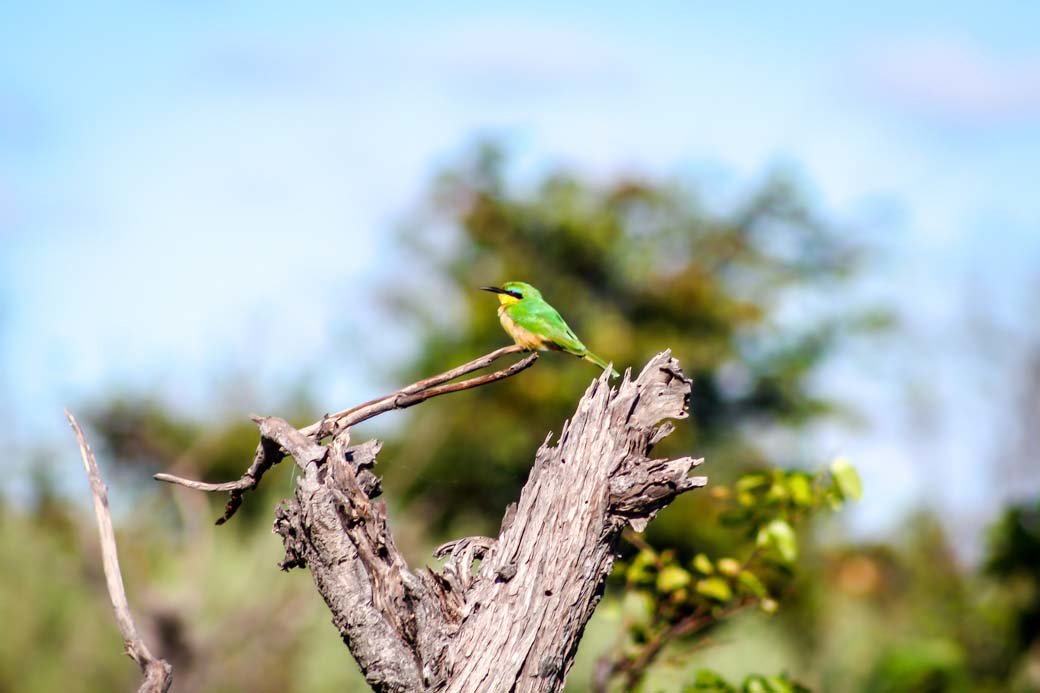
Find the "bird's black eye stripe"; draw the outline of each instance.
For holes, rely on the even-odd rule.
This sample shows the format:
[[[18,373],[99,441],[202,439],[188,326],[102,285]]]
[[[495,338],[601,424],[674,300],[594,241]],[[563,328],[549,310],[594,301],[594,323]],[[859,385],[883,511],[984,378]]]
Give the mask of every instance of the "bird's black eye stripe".
[[[522,300],[523,296],[522,295],[519,291],[513,290],[509,290],[505,293],[507,293],[511,296],[519,300]]]

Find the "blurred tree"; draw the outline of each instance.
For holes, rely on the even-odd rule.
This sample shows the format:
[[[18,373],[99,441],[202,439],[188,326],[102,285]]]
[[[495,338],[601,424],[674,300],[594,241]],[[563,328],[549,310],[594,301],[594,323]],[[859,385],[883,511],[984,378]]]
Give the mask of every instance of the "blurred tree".
[[[419,377],[510,342],[498,323],[495,299],[475,289],[516,279],[533,283],[563,314],[588,346],[620,369],[638,367],[656,352],[670,347],[694,382],[689,423],[666,441],[664,455],[679,451],[706,456],[713,487],[735,480],[742,472],[790,463],[816,468],[823,460],[786,457],[777,443],[766,452],[753,441],[776,431],[797,431],[839,407],[814,394],[812,379],[842,337],[856,330],[884,326],[884,317],[833,299],[858,267],[863,250],[850,234],[823,219],[789,175],[772,174],[734,205],[721,210],[704,203],[696,191],[680,184],[633,178],[595,184],[558,170],[529,185],[512,180],[503,150],[483,143],[435,180],[428,201],[401,236],[418,269],[394,280],[393,307],[423,338],[405,378]],[[759,567],[760,554],[797,546],[791,522],[818,504],[813,477],[794,472],[743,478],[739,498],[767,492],[784,495],[780,505],[741,504],[733,511],[717,495],[693,494],[670,506],[651,526],[626,581],[630,594],[643,590],[653,598],[644,634],[631,629],[613,664],[634,685],[673,631],[695,614],[696,632],[710,630],[732,610],[765,600],[765,610],[776,610],[770,589],[788,589],[794,556]],[[458,395],[450,405],[416,410],[405,437],[390,436],[384,460],[416,512],[431,519],[431,529],[438,534],[490,533],[524,481],[534,451],[548,430],[558,429],[597,370],[562,354],[548,354],[522,378]],[[812,639],[811,605],[791,621],[801,640]],[[698,575],[695,559],[717,571],[716,556],[733,574]]]
[[[419,377],[510,342],[498,323],[495,299],[475,288],[514,279],[532,282],[564,315],[587,345],[619,368],[642,365],[652,354],[670,347],[694,382],[689,423],[667,441],[669,450],[693,451],[708,458],[713,481],[726,481],[742,470],[775,462],[752,442],[751,431],[802,427],[834,407],[813,394],[810,380],[845,330],[868,323],[870,315],[828,310],[825,296],[853,272],[861,249],[814,211],[789,176],[773,175],[730,210],[718,213],[681,185],[629,178],[597,186],[563,172],[552,173],[530,188],[510,182],[503,150],[487,144],[479,146],[462,164],[439,175],[421,218],[406,228],[402,238],[421,269],[395,281],[394,307],[423,334],[420,352],[407,374]],[[534,449],[549,430],[557,430],[596,371],[590,365],[559,354],[548,354],[523,378],[458,395],[449,406],[426,407],[417,413],[405,439],[391,438],[386,460],[402,460],[411,482],[407,493],[442,531],[461,519],[490,530],[523,483]],[[689,536],[691,497],[669,511],[675,522],[656,522],[652,533],[676,543]]]
[[[1040,687],[1040,500],[1031,504],[1011,505],[991,530],[989,554],[984,569],[986,574],[998,582],[1001,594],[1014,617],[1013,634],[1008,643],[1002,663],[1006,675],[1024,679],[1023,686]]]

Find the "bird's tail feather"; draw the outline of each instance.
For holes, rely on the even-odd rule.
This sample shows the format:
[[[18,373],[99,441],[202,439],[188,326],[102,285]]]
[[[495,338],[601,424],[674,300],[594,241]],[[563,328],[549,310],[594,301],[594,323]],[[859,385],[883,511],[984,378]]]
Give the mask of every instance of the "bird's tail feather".
[[[586,352],[582,357],[583,359],[592,363],[605,370],[610,367],[609,364],[599,357],[590,352]],[[620,375],[616,369],[611,368],[612,377],[616,378],[620,376]]]

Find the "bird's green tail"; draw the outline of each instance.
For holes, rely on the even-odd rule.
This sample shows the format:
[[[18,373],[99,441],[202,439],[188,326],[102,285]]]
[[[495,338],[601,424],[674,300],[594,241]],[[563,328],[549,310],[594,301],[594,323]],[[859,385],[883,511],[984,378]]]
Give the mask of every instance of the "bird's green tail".
[[[592,363],[605,370],[609,367],[607,362],[590,352],[586,351],[582,358]],[[611,368],[612,377],[616,378],[620,376],[617,370]]]

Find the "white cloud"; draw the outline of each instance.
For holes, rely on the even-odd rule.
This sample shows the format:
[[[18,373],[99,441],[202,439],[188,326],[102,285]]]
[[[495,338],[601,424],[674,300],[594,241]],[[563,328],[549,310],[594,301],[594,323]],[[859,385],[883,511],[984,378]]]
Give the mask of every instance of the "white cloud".
[[[997,59],[962,41],[951,39],[926,38],[922,39],[902,39],[885,42],[871,49],[861,64],[868,86],[879,95],[900,107],[928,116],[949,120],[962,125],[990,125],[1040,121],[1040,54],[1014,61]]]

